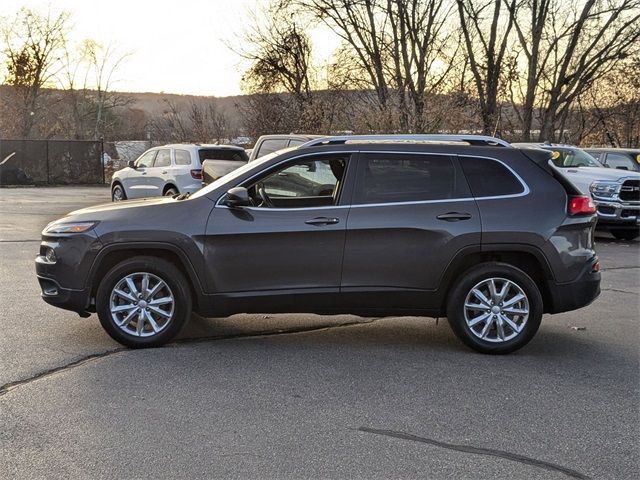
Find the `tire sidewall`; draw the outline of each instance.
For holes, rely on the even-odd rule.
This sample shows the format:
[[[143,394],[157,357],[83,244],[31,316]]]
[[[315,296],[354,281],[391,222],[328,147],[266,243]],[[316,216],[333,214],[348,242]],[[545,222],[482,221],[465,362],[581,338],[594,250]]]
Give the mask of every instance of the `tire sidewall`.
[[[172,196],[178,194],[178,192],[175,188],[171,187],[172,188],[169,188],[165,191],[164,196]]]
[[[121,185],[117,184],[112,187],[112,193],[111,191],[112,197],[112,201],[114,202],[119,201],[126,200],[126,194],[123,187]],[[122,193],[122,196],[120,200],[116,200],[115,197],[115,192],[118,188]]]
[[[498,354],[504,354],[512,352],[526,345],[535,335],[541,322],[543,310],[543,301],[538,286],[524,271],[505,263],[492,262],[475,267],[462,274],[459,280],[452,290],[447,303],[447,315],[451,328],[459,339],[469,347],[481,353]],[[467,325],[464,316],[464,304],[467,296],[473,287],[484,280],[494,277],[507,279],[517,284],[524,292],[528,298],[529,304],[529,316],[522,332],[513,339],[500,343],[484,341],[475,336]]]
[[[137,348],[159,346],[171,341],[180,331],[190,316],[192,307],[191,294],[187,287],[188,283],[183,274],[171,263],[163,259],[151,257],[135,257],[118,264],[109,271],[101,281],[96,294],[96,309],[102,326],[112,338],[122,344],[132,348]],[[169,287],[174,296],[175,302],[174,313],[167,328],[155,335],[148,337],[137,337],[128,334],[121,330],[113,321],[110,310],[110,295],[115,285],[125,276],[137,272],[146,272],[155,275],[164,281]]]

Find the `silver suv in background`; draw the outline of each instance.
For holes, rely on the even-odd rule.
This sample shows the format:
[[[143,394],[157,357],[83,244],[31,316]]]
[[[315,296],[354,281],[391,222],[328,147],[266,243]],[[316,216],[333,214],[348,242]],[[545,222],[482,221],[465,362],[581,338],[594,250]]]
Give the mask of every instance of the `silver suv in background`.
[[[243,148],[228,145],[186,144],[174,144],[151,148],[143,153],[137,160],[129,162],[127,167],[116,172],[113,176],[111,184],[112,201],[158,196],[172,196],[178,194],[193,193],[202,187],[202,163],[208,159],[235,160],[236,158],[246,160],[246,154]]]

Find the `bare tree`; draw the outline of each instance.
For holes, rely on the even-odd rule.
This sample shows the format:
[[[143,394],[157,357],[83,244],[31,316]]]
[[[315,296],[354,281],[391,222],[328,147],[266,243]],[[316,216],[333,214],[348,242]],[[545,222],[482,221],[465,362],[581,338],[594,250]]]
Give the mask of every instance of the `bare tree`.
[[[484,134],[490,134],[495,133],[499,126],[500,114],[499,105],[502,83],[508,61],[507,57],[517,0],[457,0],[460,23],[463,34],[470,66],[477,92]],[[503,7],[503,1],[507,7]]]
[[[540,139],[554,140],[563,135],[574,104],[593,84],[611,72],[617,63],[640,50],[640,0],[584,0],[574,3],[569,3],[562,0],[525,0],[517,13],[513,4],[506,3],[514,22],[521,49],[527,61],[519,99],[522,104],[522,128],[524,139],[530,139],[535,110],[539,109],[540,124]]]
[[[67,35],[69,14],[65,11],[56,15],[49,11],[45,16],[23,7],[13,20],[6,20],[2,23],[0,34],[5,45],[4,52],[8,74],[6,83],[13,86],[19,92],[20,102],[19,116],[16,120],[19,124],[18,134],[24,138],[29,137],[39,113],[39,100],[43,87],[47,86],[56,74],[60,66],[59,58],[62,57]]]

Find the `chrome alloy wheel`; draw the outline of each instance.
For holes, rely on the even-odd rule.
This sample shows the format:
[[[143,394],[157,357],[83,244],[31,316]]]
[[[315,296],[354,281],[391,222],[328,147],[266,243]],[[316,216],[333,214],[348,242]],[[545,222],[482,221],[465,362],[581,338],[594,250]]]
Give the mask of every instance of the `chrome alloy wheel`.
[[[123,201],[125,199],[124,196],[124,192],[122,187],[118,186],[117,186],[113,188],[112,196],[112,200],[115,202]]]
[[[115,325],[127,334],[139,337],[149,337],[157,334],[165,329],[170,323],[174,314],[175,304],[174,296],[170,288],[162,279],[150,273],[142,272],[136,272],[128,275],[121,279],[111,291],[110,300],[110,310],[112,319]]]
[[[490,278],[480,282],[473,287],[466,297],[464,307],[464,316],[468,329],[479,339],[496,343],[511,340],[520,334],[524,328],[529,317],[529,301],[522,288],[512,281],[504,278]]]

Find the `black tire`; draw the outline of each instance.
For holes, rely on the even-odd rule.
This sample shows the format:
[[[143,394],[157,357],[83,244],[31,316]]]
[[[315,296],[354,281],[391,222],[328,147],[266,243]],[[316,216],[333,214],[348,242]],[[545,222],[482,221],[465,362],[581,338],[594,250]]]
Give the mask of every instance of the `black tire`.
[[[630,241],[636,239],[640,234],[640,230],[628,229],[611,229],[610,232],[616,239]]]
[[[495,262],[479,264],[461,274],[458,281],[454,285],[449,295],[447,305],[447,314],[449,323],[456,336],[469,347],[479,352],[489,354],[507,354],[519,349],[528,343],[534,336],[539,328],[543,312],[543,301],[538,286],[525,272],[508,264]],[[496,279],[500,283],[503,279],[513,283],[515,287],[511,286],[509,292],[517,293],[517,287],[523,292],[528,303],[529,314],[521,330],[517,332],[502,321],[501,312],[494,316],[490,306],[483,311],[475,312],[478,316],[471,319],[477,318],[481,315],[490,315],[492,324],[489,328],[489,333],[498,334],[497,324],[498,318],[503,326],[503,338],[507,339],[492,342],[479,337],[477,330],[489,322],[479,323],[476,332],[468,325],[465,316],[465,304],[468,296],[474,287],[492,278]],[[509,340],[504,332],[516,335]],[[517,317],[521,323],[525,317]],[[503,308],[501,301],[499,308]],[[521,326],[515,321],[516,326]]]
[[[128,199],[127,198],[126,193],[123,186],[121,184],[117,183],[115,184],[114,184],[111,191],[112,201],[113,202],[115,202]]]
[[[188,281],[179,269],[168,261],[158,257],[138,256],[121,262],[115,266],[104,276],[99,285],[96,295],[96,309],[102,326],[113,339],[126,346],[133,348],[156,347],[171,341],[180,331],[190,317],[192,306],[192,299]],[[129,333],[117,325],[111,313],[111,298],[114,288],[128,275],[150,273],[150,277],[162,280],[169,289],[160,291],[160,295],[173,295],[173,306],[172,313],[167,321],[165,317],[156,316],[156,322],[163,328],[156,333],[148,332],[153,329],[151,324],[146,320],[142,321],[143,328],[148,327],[144,334],[150,336],[137,336],[133,333]],[[135,317],[131,321],[138,325]],[[136,306],[136,311],[142,310]],[[131,328],[137,328],[128,323]],[[167,322],[160,325],[160,321]],[[124,292],[130,294],[131,290]]]
[[[171,188],[166,189],[164,193],[164,196],[171,196],[178,195],[179,193],[177,189],[173,187],[169,187]]]

